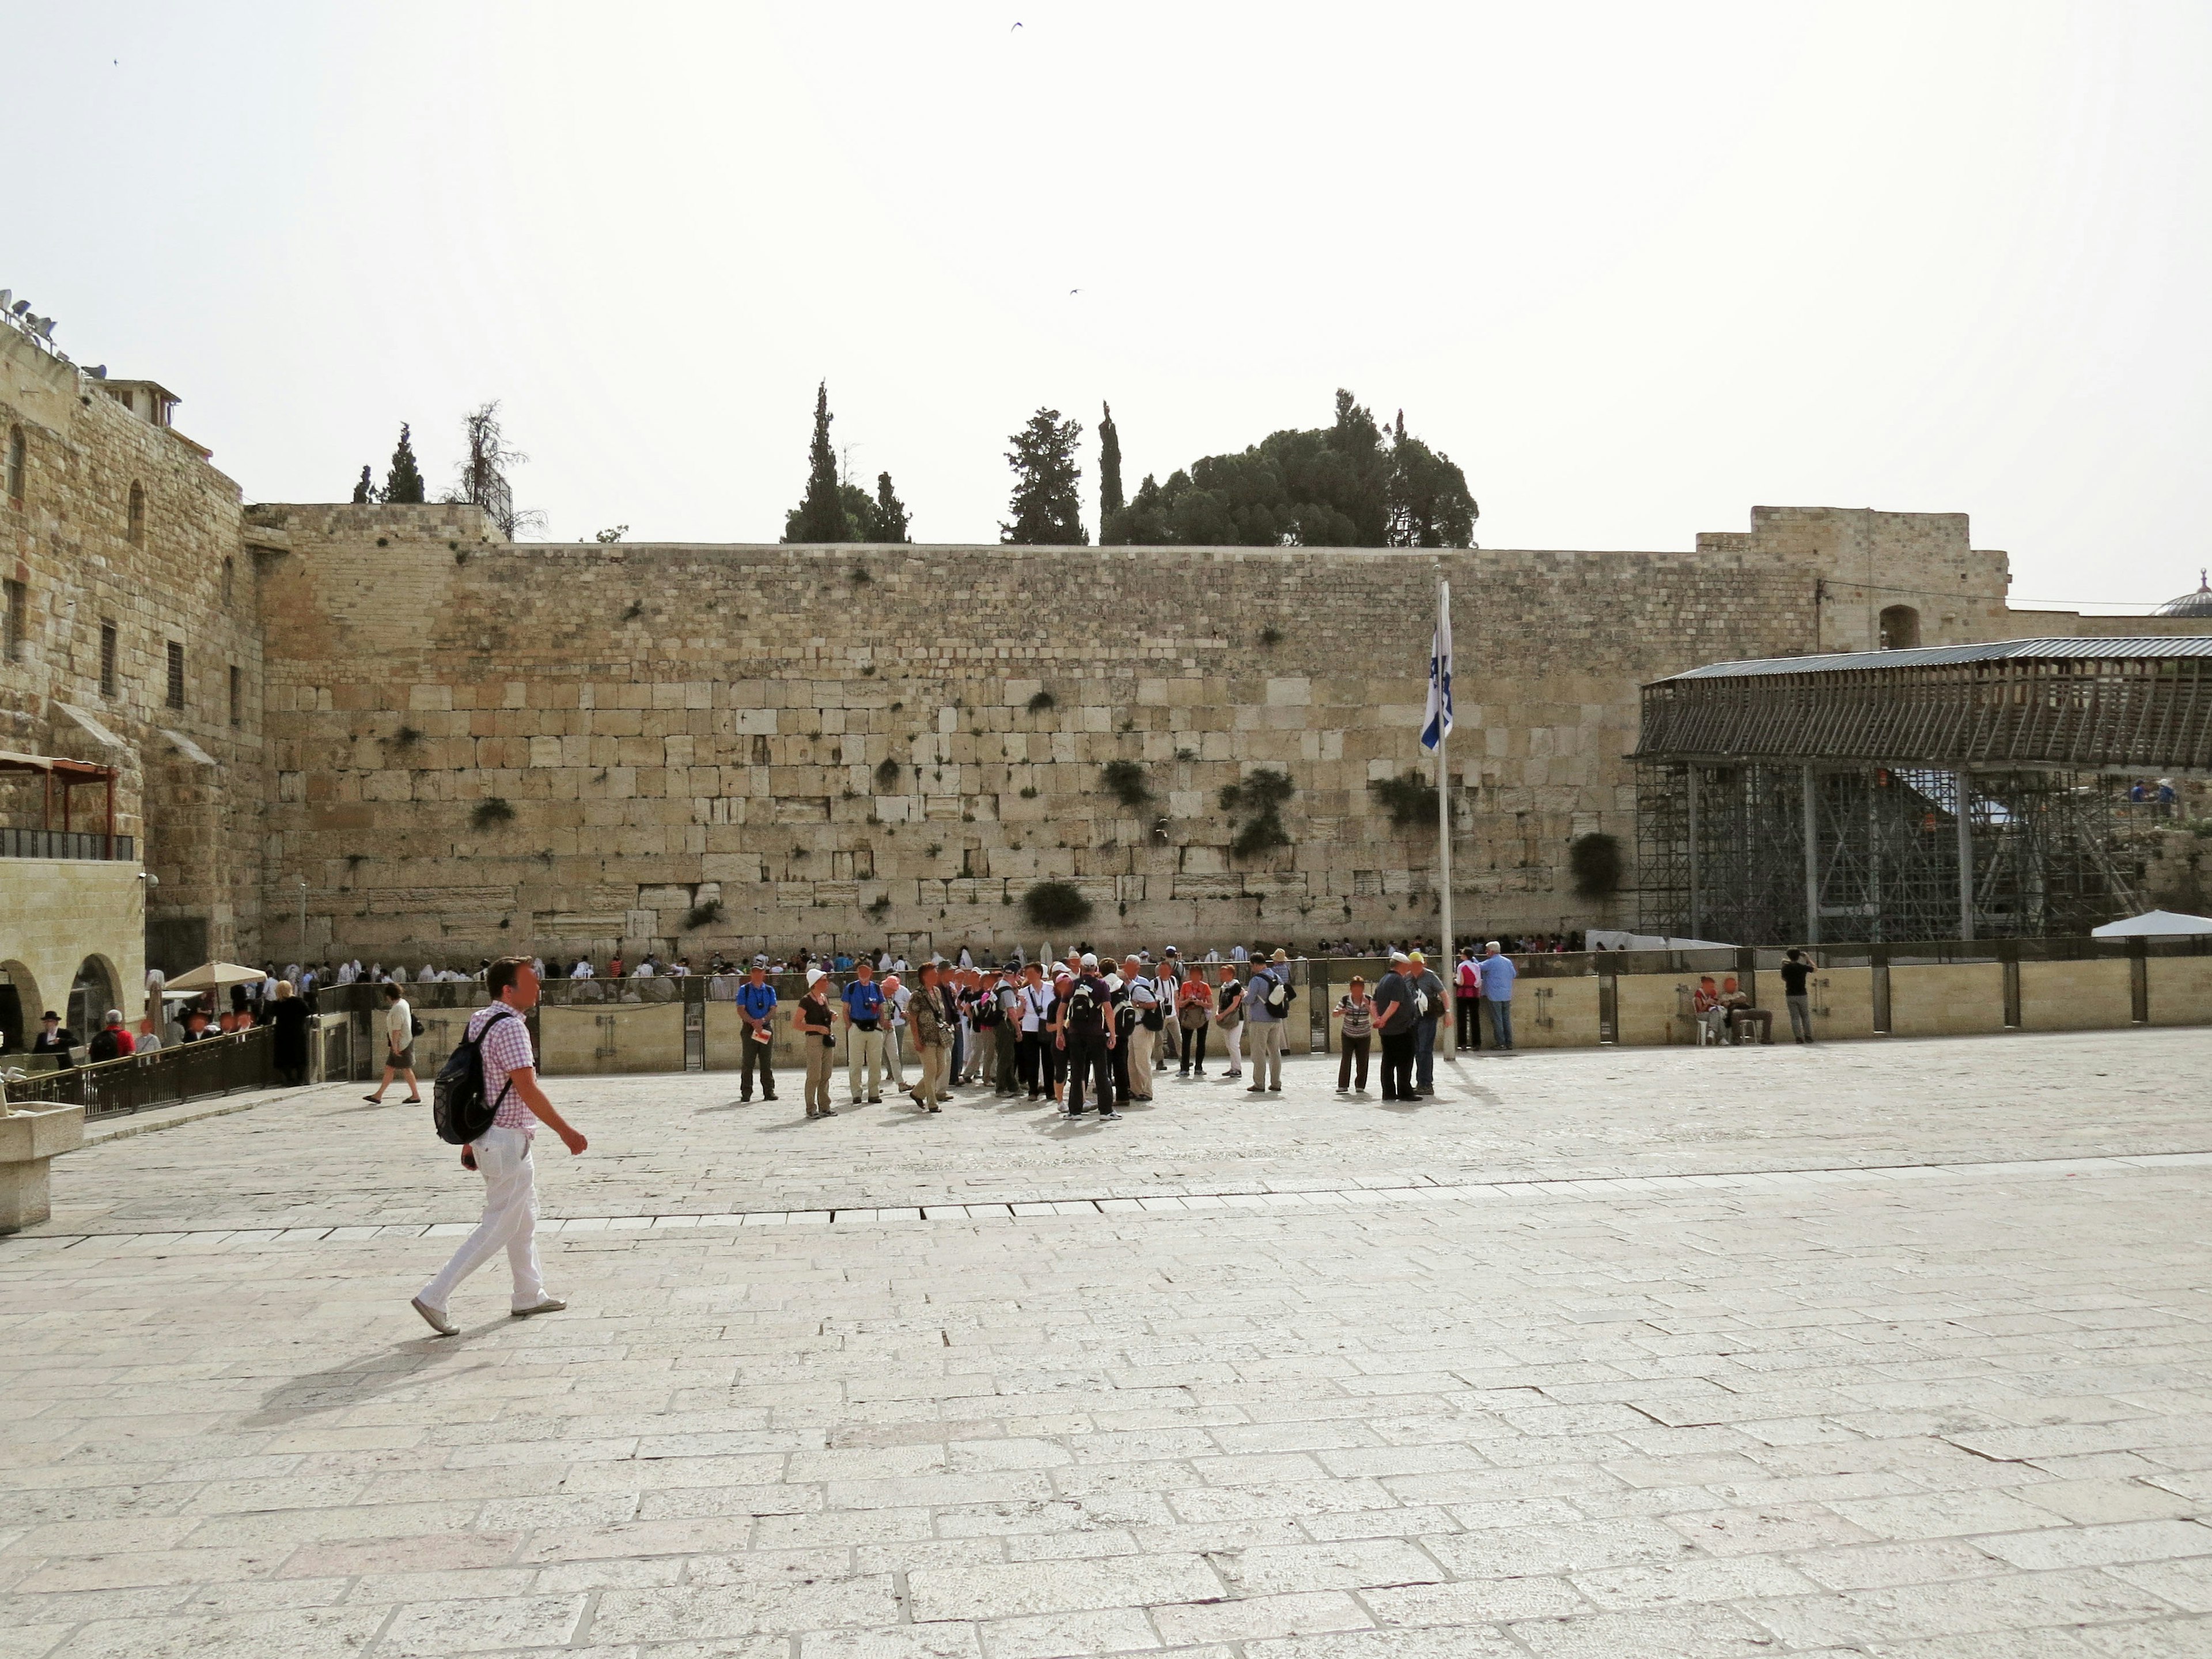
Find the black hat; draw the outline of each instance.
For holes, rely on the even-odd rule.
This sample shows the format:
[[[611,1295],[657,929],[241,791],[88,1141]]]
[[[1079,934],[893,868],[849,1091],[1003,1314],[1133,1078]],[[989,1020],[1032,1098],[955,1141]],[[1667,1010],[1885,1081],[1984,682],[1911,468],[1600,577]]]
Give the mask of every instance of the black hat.
[[[40,1017],[42,1021],[50,1020],[58,1022],[61,1017],[55,1012],[50,1009],[45,1012]]]

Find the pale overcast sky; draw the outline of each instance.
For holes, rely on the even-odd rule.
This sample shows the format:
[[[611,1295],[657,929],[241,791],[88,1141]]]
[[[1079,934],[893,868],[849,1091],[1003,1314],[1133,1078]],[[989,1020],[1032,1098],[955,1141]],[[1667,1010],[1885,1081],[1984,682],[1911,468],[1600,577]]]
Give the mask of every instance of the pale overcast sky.
[[[11,161],[0,282],[57,319],[64,349],[180,392],[179,422],[256,500],[336,500],[410,420],[434,487],[451,478],[463,410],[496,397],[531,464],[516,483],[563,540],[626,522],[632,539],[774,540],[802,488],[814,385],[824,376],[855,475],[890,469],[922,541],[994,540],[1006,495],[1006,437],[1042,404],[1094,423],[1112,400],[1131,483],[1288,426],[1324,425],[1340,385],[1449,453],[1470,477],[1485,546],[1682,550],[1699,529],[1741,529],[1753,502],[1969,512],[1977,544],[2013,553],[2015,599],[2157,601],[2192,586],[2212,550],[2203,508],[2212,273],[2212,7],[2189,3],[1717,5],[874,4],[15,4],[9,6],[0,143]],[[1086,435],[1086,519],[1096,530],[1096,453]]]

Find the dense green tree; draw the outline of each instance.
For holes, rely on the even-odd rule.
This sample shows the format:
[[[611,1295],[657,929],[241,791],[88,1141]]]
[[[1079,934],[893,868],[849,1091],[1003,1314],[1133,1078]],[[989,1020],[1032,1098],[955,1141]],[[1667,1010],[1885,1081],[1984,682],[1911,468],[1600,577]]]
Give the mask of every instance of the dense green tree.
[[[410,425],[404,423],[392,458],[381,499],[392,504],[422,504],[426,498],[426,487],[412,447]]]
[[[830,441],[829,428],[833,418],[827,405],[826,380],[819,385],[810,449],[808,480],[802,502],[787,515],[784,541],[796,543],[836,542],[856,539],[841,483],[836,456]]]
[[[365,464],[352,492],[352,504],[368,504],[375,501],[377,493],[372,482],[372,467]]]
[[[1241,453],[1204,457],[1159,484],[1149,474],[1128,506],[1102,527],[1102,541],[1116,544],[1337,546],[1468,546],[1478,510],[1460,468],[1404,431],[1402,415],[1389,437],[1348,391],[1338,391],[1334,423],[1327,428],[1278,431]]]
[[[1001,524],[1002,541],[1011,544],[1087,545],[1090,538],[1081,522],[1079,488],[1081,471],[1074,458],[1083,428],[1073,418],[1063,422],[1056,410],[1040,409],[1021,431],[1009,437],[1014,447],[1006,456],[1017,480],[1009,501],[1012,522]]]
[[[1125,503],[1121,470],[1121,454],[1117,429],[1112,419],[1109,404],[1102,403],[1103,417],[1098,430],[1100,445],[1102,545],[1106,540],[1103,529],[1113,516],[1123,509]]]
[[[891,477],[887,471],[878,474],[877,496],[871,507],[867,540],[887,543],[906,543],[911,539],[908,532],[909,520],[907,509],[894,491]]]

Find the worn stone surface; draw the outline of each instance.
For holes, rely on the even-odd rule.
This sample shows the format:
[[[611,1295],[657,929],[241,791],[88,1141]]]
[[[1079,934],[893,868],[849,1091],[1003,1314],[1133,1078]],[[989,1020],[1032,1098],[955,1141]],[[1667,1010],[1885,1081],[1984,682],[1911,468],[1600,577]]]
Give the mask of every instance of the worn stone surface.
[[[1861,645],[1899,583],[1929,591],[1923,635],[1931,642],[2002,635],[2004,556],[1970,549],[1964,516],[1759,507],[1749,533],[1703,538],[1692,553],[579,545],[476,547],[417,510],[266,506],[249,512],[293,550],[271,564],[266,599],[275,781],[270,846],[313,881],[313,926],[363,957],[463,954],[521,944],[541,951],[730,948],[890,934],[907,950],[1030,937],[1013,903],[1037,880],[1071,880],[1094,905],[1093,937],[1317,937],[1336,929],[1401,931],[1432,913],[1433,830],[1396,830],[1368,786],[1413,768],[1436,577],[1453,581],[1462,728],[1453,757],[1462,914],[1523,929],[1602,921],[1603,909],[1566,893],[1567,843],[1591,830],[1633,839],[1629,769],[1639,683],[1704,660]],[[1286,848],[1240,857],[1219,791],[1261,766],[1291,775]],[[1104,774],[1114,761],[1138,766],[1150,799],[1124,805]]]
[[[2212,1645],[2212,1382],[2202,1224],[2211,1149],[2191,1091],[2208,1041],[2196,1032],[2124,1032],[1836,1048],[1531,1054],[1447,1067],[1439,1099],[1405,1113],[1334,1097],[1322,1061],[1293,1061],[1279,1098],[1168,1084],[1153,1110],[1075,1131],[972,1095],[926,1121],[884,1106],[808,1126],[785,1103],[730,1110],[727,1079],[591,1080],[556,1085],[595,1140],[584,1159],[544,1157],[548,1215],[604,1222],[548,1238],[549,1274],[568,1313],[509,1322],[497,1266],[456,1298],[461,1339],[429,1340],[404,1304],[467,1220],[468,1188],[415,1115],[352,1109],[337,1090],[72,1155],[58,1167],[55,1223],[0,1249],[0,1620],[9,1655],[591,1653],[627,1659],[1153,1653],[1268,1659],[1804,1653],[1921,1659],[2199,1654]],[[1104,1183],[1152,1198],[891,1220],[879,1212],[716,1226],[686,1212],[798,1197],[1071,1190]],[[1195,1207],[1180,1194],[1303,1189],[1309,1202]]]

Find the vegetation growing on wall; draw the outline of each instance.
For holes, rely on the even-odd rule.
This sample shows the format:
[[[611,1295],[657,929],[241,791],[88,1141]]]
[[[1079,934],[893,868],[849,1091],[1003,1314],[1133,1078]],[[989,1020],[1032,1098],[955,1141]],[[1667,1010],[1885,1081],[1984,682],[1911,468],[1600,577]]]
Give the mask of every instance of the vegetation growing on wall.
[[[1231,842],[1229,849],[1234,856],[1247,859],[1292,843],[1279,810],[1295,793],[1295,786],[1285,770],[1259,767],[1236,784],[1224,786],[1218,795],[1221,810],[1234,820],[1243,819]]]
[[[1102,779],[1106,787],[1123,806],[1134,809],[1153,799],[1146,769],[1139,761],[1123,758],[1107,762],[1102,769]]]
[[[1605,832],[1590,832],[1574,839],[1570,845],[1569,864],[1575,895],[1588,899],[1608,898],[1620,890],[1625,872],[1625,859],[1619,838]]]
[[[1393,826],[1402,830],[1425,823],[1434,827],[1439,817],[1438,791],[1432,779],[1426,778],[1417,770],[1410,769],[1395,777],[1370,781],[1367,787],[1378,804],[1389,812]]]
[[[1024,916],[1032,925],[1048,929],[1067,929],[1089,921],[1094,911],[1091,904],[1071,882],[1054,880],[1036,883],[1026,891],[1021,902]]]

